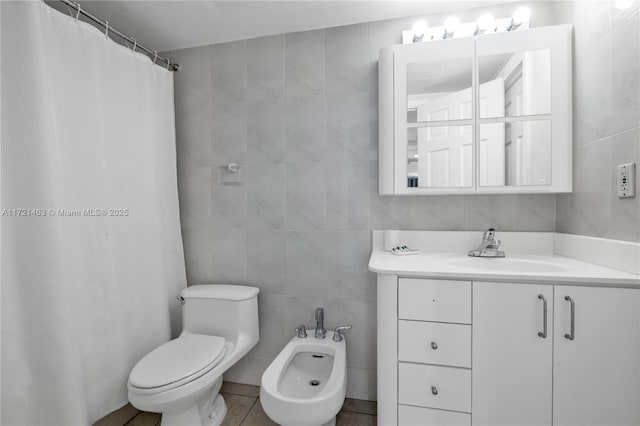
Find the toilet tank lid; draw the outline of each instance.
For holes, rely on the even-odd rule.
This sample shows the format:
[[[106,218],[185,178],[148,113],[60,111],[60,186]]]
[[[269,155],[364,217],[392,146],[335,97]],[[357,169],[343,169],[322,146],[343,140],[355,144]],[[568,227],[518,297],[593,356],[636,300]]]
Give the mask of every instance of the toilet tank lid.
[[[207,284],[203,285],[194,285],[186,288],[181,292],[181,296],[186,299],[189,298],[195,298],[214,299],[236,301],[240,301],[250,299],[256,297],[259,292],[259,288],[255,287],[238,285],[212,284]]]

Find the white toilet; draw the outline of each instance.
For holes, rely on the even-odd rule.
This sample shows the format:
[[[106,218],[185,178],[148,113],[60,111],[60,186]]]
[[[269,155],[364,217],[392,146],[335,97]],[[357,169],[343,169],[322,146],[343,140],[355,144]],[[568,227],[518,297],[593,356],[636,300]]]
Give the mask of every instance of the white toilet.
[[[335,339],[333,331],[328,331],[325,338],[317,339],[313,336],[293,337],[263,374],[260,393],[260,401],[265,412],[273,421],[284,426],[308,426],[335,425],[336,416],[343,405],[346,393],[346,341],[338,329]],[[352,328],[348,326],[340,329]]]
[[[218,393],[222,384],[223,374],[254,347],[259,339],[259,331],[257,297],[259,289],[255,287],[232,285],[194,285],[183,290],[181,294],[183,305],[183,330],[179,337],[158,347],[140,360],[130,373],[128,384],[128,397],[132,405],[140,410],[162,413],[162,426],[219,425],[227,412],[223,397]]]

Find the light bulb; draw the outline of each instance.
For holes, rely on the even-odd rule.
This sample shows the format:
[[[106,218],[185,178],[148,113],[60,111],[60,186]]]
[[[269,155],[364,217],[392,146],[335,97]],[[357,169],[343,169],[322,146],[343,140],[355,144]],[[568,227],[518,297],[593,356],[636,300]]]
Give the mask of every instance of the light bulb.
[[[427,29],[427,23],[423,20],[418,20],[420,21],[416,21],[412,27],[413,35],[413,41],[416,42],[422,41],[422,40]]]
[[[528,8],[524,7],[519,7],[521,8],[516,9],[513,15],[512,20],[512,24],[514,27],[518,27],[529,19],[530,15],[530,11]]]
[[[616,0],[614,4],[617,9],[622,10],[628,9],[632,4],[633,4],[634,0]]]
[[[475,34],[477,34],[494,29],[494,18],[491,14],[487,13],[483,14],[478,18],[476,30]]]
[[[447,18],[444,23],[444,32],[445,30],[444,38],[451,38],[460,25],[460,19],[454,16],[450,16],[452,17]]]

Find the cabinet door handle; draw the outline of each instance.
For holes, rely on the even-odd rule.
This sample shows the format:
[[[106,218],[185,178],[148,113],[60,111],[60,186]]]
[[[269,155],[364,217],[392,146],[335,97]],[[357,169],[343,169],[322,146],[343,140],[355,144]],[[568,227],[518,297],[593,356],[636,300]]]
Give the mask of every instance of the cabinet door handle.
[[[434,341],[432,341],[430,345],[433,350],[437,350],[438,348],[438,346],[436,342]]]
[[[538,294],[538,299],[542,300],[543,304],[543,330],[542,332],[538,332],[538,336],[544,339],[545,338],[547,337],[547,331],[548,327],[547,322],[547,301],[543,294]]]
[[[565,296],[564,298],[565,300],[570,302],[571,308],[570,333],[564,335],[565,338],[573,341],[575,337],[575,303],[573,299],[569,296]]]
[[[438,388],[437,390],[436,386],[432,386],[431,389],[432,394],[434,395],[438,395]]]

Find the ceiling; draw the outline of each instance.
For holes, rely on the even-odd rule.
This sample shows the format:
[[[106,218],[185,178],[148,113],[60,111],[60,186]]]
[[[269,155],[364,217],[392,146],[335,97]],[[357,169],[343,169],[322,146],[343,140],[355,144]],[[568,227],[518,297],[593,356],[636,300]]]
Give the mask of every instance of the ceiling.
[[[364,0],[316,1],[312,0],[284,1],[218,1],[204,0],[198,1],[114,0],[110,1],[80,0],[81,6],[95,15],[110,22],[114,27],[135,38],[142,44],[154,50],[161,51],[212,44],[269,35],[404,17],[450,12],[504,2],[499,0],[451,1],[368,1]],[[65,12],[67,7],[55,0],[46,2]]]

